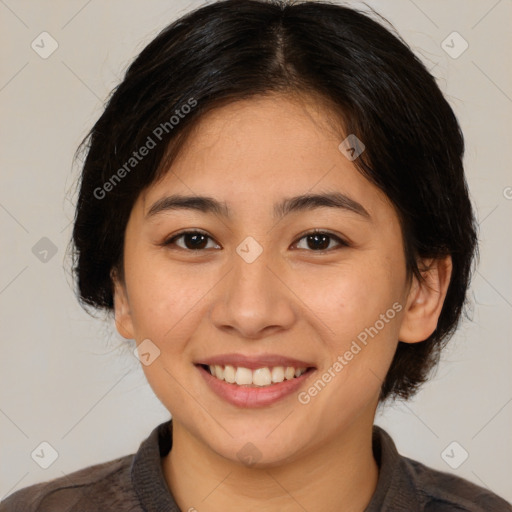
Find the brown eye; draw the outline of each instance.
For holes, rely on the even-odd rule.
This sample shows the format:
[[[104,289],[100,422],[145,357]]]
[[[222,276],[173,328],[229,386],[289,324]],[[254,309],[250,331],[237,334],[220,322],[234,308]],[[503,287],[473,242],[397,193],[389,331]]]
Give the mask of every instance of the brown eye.
[[[314,232],[308,233],[298,240],[306,240],[306,247],[298,247],[302,249],[306,248],[314,252],[318,252],[333,249],[329,246],[333,240],[337,242],[338,246],[348,246],[348,243],[332,233],[320,231],[312,231]]]
[[[186,250],[190,250],[194,251],[206,249],[212,247],[208,247],[208,240],[213,240],[207,234],[200,231],[186,231],[174,236],[163,244],[164,246],[175,245],[182,249]],[[182,244],[175,243],[176,241],[182,239]]]

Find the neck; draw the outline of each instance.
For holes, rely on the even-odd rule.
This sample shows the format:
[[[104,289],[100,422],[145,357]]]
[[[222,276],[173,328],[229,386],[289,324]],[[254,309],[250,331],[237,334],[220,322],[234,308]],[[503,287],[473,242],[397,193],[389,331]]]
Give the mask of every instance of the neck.
[[[327,512],[345,510],[353,512],[363,512],[370,501],[376,487],[378,478],[378,467],[372,453],[372,421],[366,421],[366,425],[356,422],[335,438],[286,463],[265,468],[247,467],[240,463],[225,458],[214,452],[200,440],[193,436],[181,423],[173,421],[173,447],[162,463],[165,478],[176,502],[181,510],[189,511],[231,512],[243,510],[264,510],[268,512],[290,512],[300,510],[321,510]]]

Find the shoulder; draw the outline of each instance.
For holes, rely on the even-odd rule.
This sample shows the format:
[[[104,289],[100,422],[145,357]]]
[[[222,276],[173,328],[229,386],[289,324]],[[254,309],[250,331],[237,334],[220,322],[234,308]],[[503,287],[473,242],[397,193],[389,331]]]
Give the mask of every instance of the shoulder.
[[[425,512],[512,512],[512,506],[506,501],[489,490],[479,486],[467,480],[457,476],[430,468],[419,462],[402,456],[402,461],[414,484],[417,494],[423,498]]]
[[[32,485],[17,491],[0,503],[0,512],[61,512],[73,510],[79,510],[83,512],[96,512],[107,505],[109,510],[126,511],[139,511],[139,503],[131,484],[131,467],[134,455],[129,455],[117,459],[85,468],[52,480]]]
[[[391,437],[380,427],[374,425],[373,440],[374,454],[380,468],[377,487],[367,512],[399,511],[416,512],[512,512],[512,505],[488,489],[484,488],[458,476],[431,468],[417,461],[404,456],[399,453]]]

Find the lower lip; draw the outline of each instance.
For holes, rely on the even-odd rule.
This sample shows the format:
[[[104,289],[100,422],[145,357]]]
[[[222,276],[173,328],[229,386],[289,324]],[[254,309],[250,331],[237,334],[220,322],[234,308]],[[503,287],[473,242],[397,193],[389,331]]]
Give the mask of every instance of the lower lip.
[[[267,406],[272,404],[297,391],[304,382],[314,371],[314,369],[310,369],[300,376],[292,379],[262,387],[242,386],[235,384],[228,383],[213,376],[200,365],[196,365],[208,385],[217,395],[233,405],[240,408],[254,408]]]

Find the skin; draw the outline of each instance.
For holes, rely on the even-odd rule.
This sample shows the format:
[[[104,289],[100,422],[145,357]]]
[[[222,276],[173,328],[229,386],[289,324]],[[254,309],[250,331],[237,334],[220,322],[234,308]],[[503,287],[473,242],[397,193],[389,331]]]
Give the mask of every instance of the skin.
[[[380,190],[367,181],[337,147],[345,137],[328,122],[330,112],[314,98],[271,95],[233,103],[210,112],[202,118],[175,162],[163,178],[141,193],[133,208],[125,233],[124,280],[115,278],[115,312],[117,329],[126,339],[151,340],[161,353],[149,366],[142,366],[150,386],[173,417],[173,448],[162,461],[163,474],[181,510],[246,511],[339,511],[341,502],[347,511],[364,511],[377,485],[378,468],[372,454],[371,433],[381,385],[399,340],[412,344],[426,339],[436,327],[451,274],[451,259],[431,260],[423,283],[407,278],[401,229],[395,209]],[[312,362],[316,369],[299,391],[307,390],[350,346],[360,332],[372,325],[397,302],[402,310],[307,404],[299,403],[296,392],[267,407],[243,410],[226,402],[211,391],[193,363],[205,357],[228,353],[254,355],[273,353]],[[274,203],[291,196],[340,191],[365,207],[370,219],[347,209],[324,207],[290,213],[278,221],[272,217]],[[209,196],[228,205],[231,217],[185,209],[170,210],[146,217],[155,201],[175,193]],[[235,250],[249,235],[261,245],[262,253],[249,264]],[[184,229],[205,231],[209,237],[198,251],[189,237],[180,237],[167,247],[164,242]],[[316,227],[349,242],[347,247],[331,236],[321,248],[303,237]],[[236,454],[250,441],[261,456],[257,464],[246,466]]]

